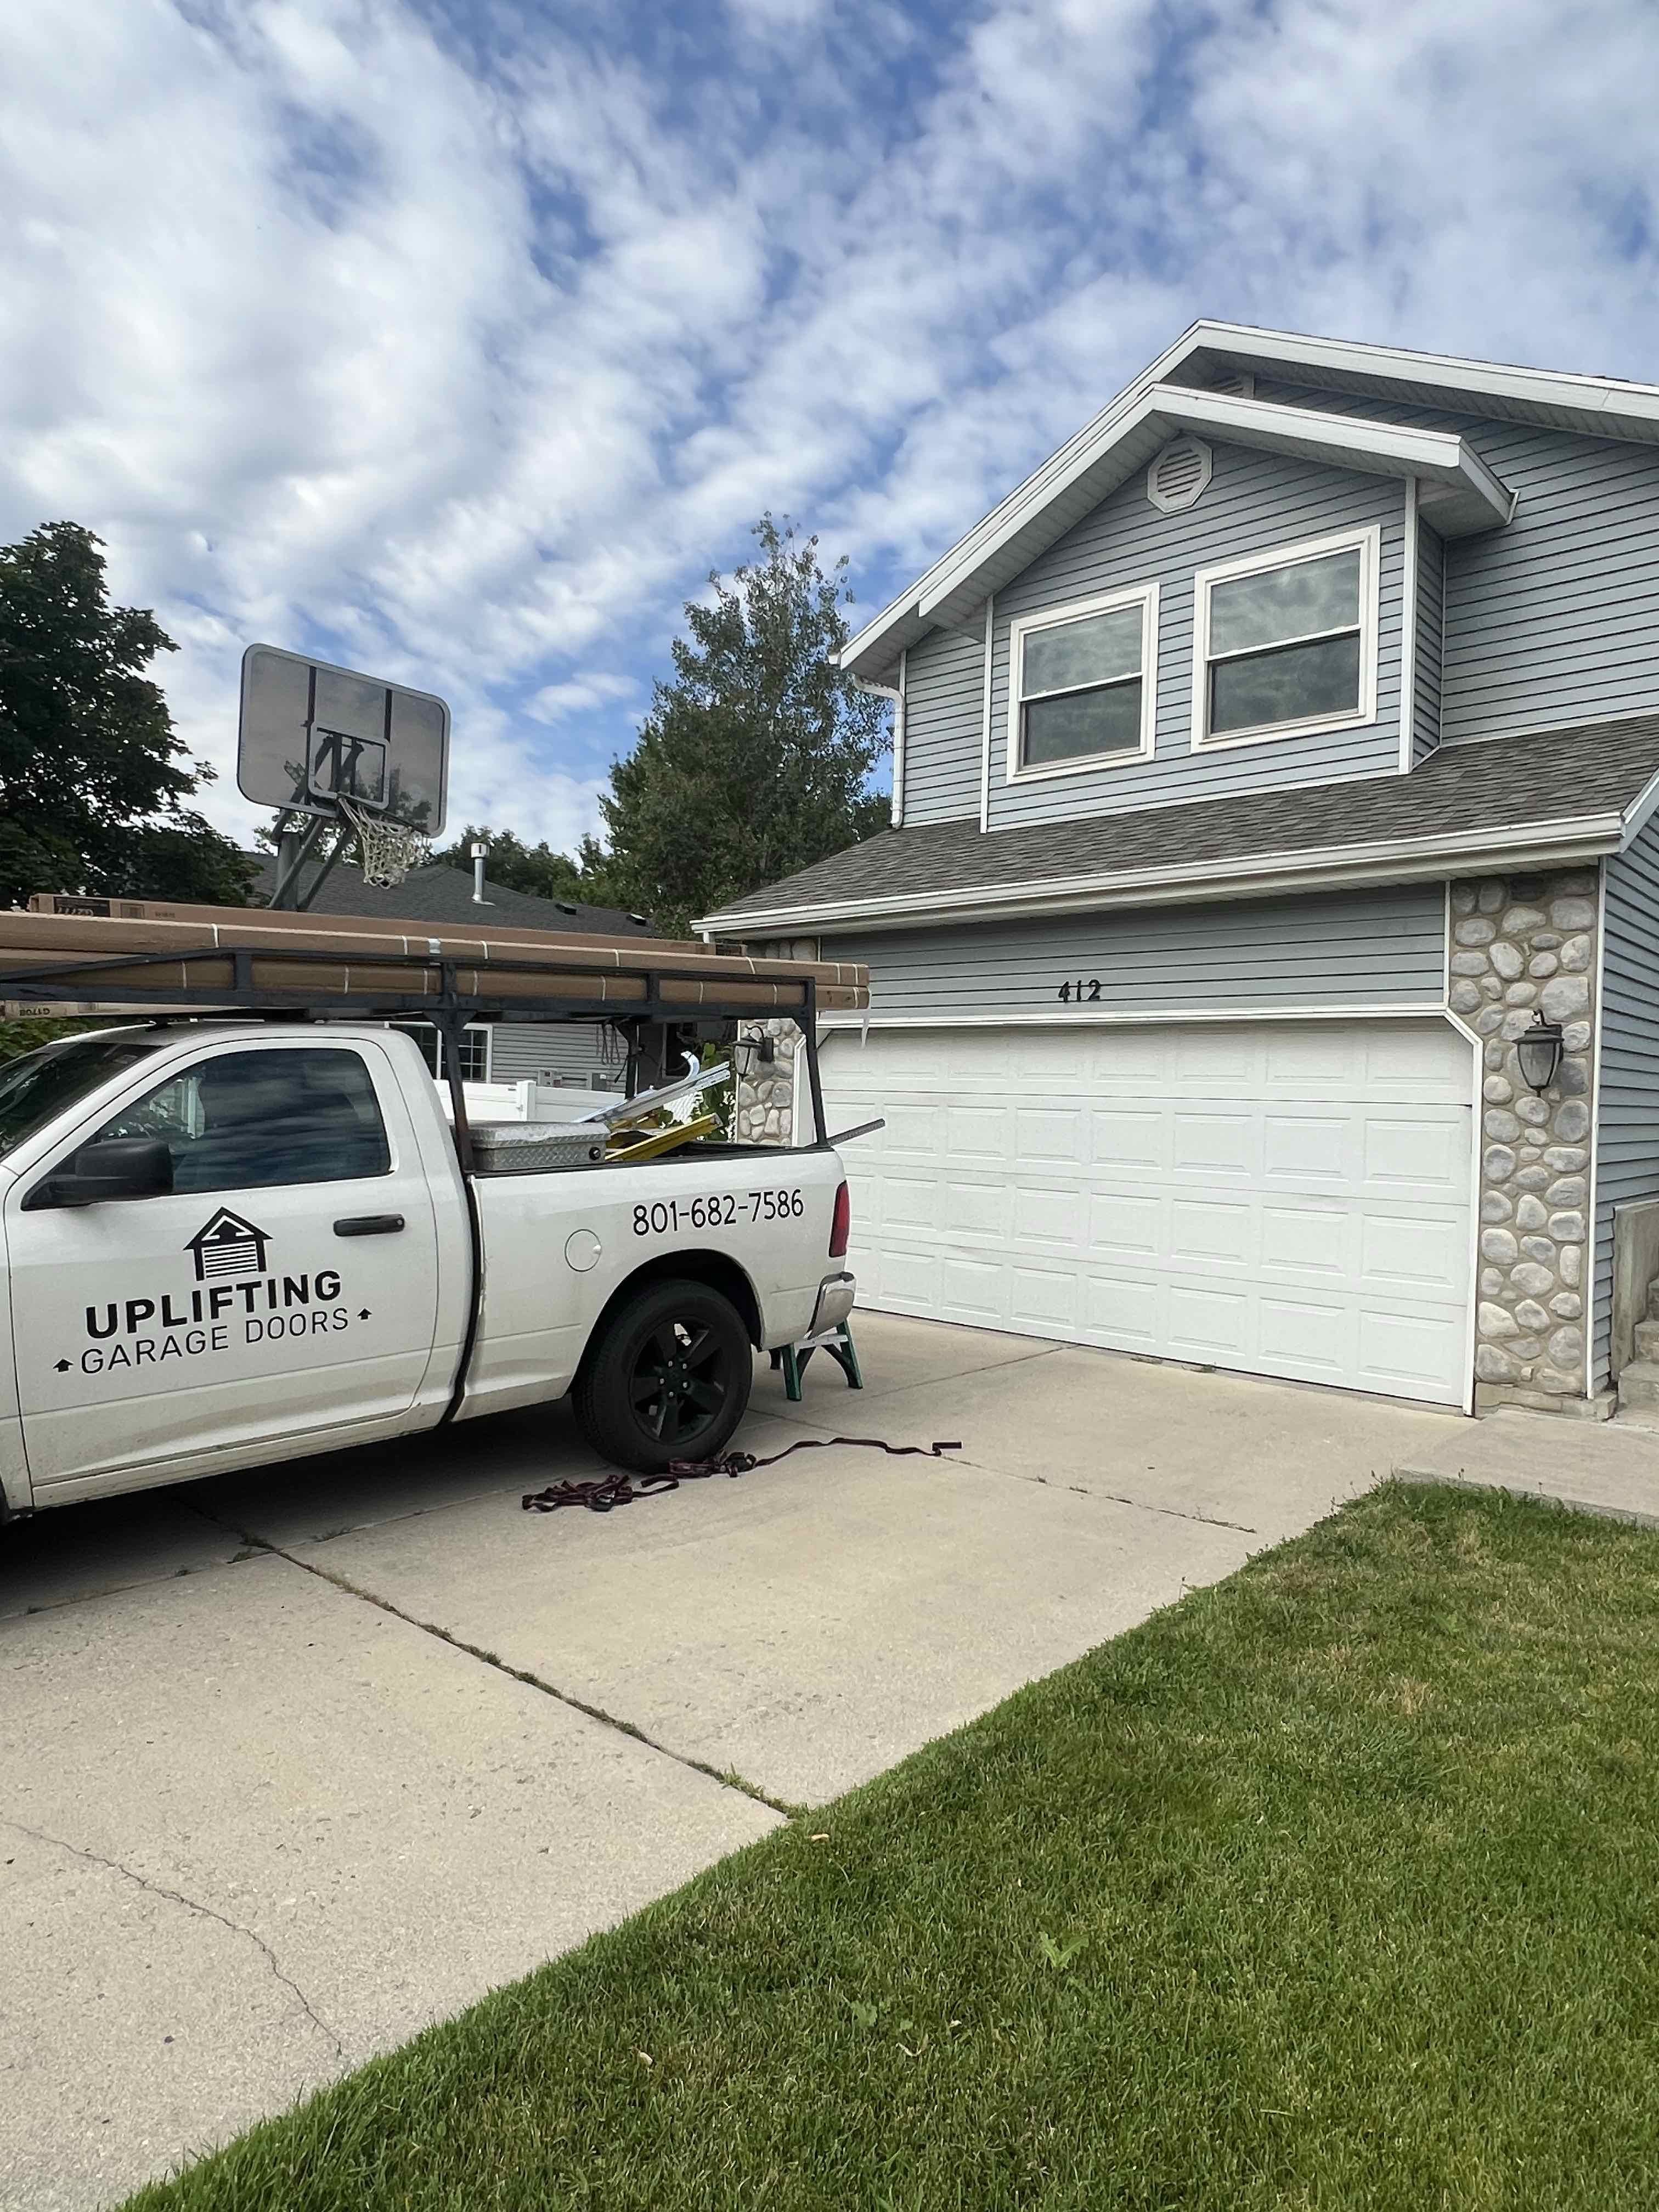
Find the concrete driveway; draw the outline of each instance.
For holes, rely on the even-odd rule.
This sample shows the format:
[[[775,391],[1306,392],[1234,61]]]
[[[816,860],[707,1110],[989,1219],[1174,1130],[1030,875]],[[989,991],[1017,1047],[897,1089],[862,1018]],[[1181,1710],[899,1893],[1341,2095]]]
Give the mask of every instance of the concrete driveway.
[[[1448,1414],[928,1323],[865,1315],[857,1325],[868,1388],[859,1397],[820,1359],[796,1408],[763,1371],[739,1443],[762,1455],[807,1434],[963,1440],[948,1462],[836,1447],[601,1515],[523,1513],[521,1492],[597,1470],[560,1406],[368,1451],[44,1516],[0,1540],[0,2205],[40,2212],[97,2208],[623,1916],[806,1805],[830,1798],[1322,1515],[1448,1437]]]

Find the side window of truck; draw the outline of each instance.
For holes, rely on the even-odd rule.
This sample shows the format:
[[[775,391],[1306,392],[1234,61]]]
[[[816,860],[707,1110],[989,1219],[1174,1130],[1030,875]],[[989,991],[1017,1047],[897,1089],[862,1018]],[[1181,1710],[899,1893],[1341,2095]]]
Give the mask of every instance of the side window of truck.
[[[353,1179],[390,1172],[390,1148],[371,1079],[360,1054],[352,1050],[321,1048],[294,1050],[250,1050],[212,1058],[170,1078],[99,1130],[97,1137],[160,1136],[173,1156],[175,1191],[196,1193]]]

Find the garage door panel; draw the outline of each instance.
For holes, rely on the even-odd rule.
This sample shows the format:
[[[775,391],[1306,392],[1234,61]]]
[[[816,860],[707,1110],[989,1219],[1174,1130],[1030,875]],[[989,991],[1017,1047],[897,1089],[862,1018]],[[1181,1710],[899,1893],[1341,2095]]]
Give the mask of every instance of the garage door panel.
[[[985,1161],[1003,1170],[1009,1156],[1011,1114],[1008,1109],[964,1104],[951,1107],[944,1114],[944,1148],[952,1162]]]
[[[1097,1165],[1165,1169],[1170,1165],[1170,1130],[1167,1115],[1156,1111],[1095,1107],[1090,1114],[1090,1159]]]
[[[1170,1255],[1176,1261],[1194,1261],[1232,1268],[1251,1267],[1255,1258],[1255,1209],[1248,1205],[1181,1198],[1173,1201],[1170,1209]]]
[[[884,1228],[904,1231],[937,1226],[939,1188],[936,1181],[896,1174],[884,1179],[882,1200],[882,1222]]]
[[[1472,1053],[1445,1024],[1335,1022],[1092,1031],[1087,1037],[1030,1030],[913,1033],[903,1044],[875,1031],[863,1051],[832,1037],[823,1059],[833,1125],[885,1113],[893,1127],[850,1152],[854,1231],[851,1257],[866,1302],[894,1310],[1315,1382],[1462,1404],[1467,1382]]]
[[[872,1108],[885,1115],[886,1127],[880,1135],[880,1151],[884,1157],[908,1153],[928,1158],[937,1151],[939,1111],[933,1104],[918,1105],[889,1098],[877,1107],[877,1094],[873,1091],[848,1103],[852,1112]],[[836,1127],[836,1116],[830,1115],[830,1127]]]
[[[1178,1175],[1188,1176],[1248,1177],[1260,1172],[1260,1121],[1249,1114],[1217,1109],[1209,1111],[1176,1110],[1172,1118],[1172,1165]]]
[[[1006,1317],[1008,1269],[1001,1258],[972,1259],[962,1255],[948,1255],[942,1260],[939,1268],[939,1287],[942,1309],[947,1316],[995,1325]]]
[[[1454,1332],[1448,1328],[1443,1313],[1371,1312],[1359,1316],[1359,1370],[1364,1387],[1382,1391],[1402,1389],[1408,1395],[1444,1400],[1461,1394],[1462,1357],[1454,1355]]]
[[[1013,1193],[1006,1183],[957,1178],[945,1182],[944,1219],[958,1237],[993,1237],[1001,1239],[1008,1235],[1010,1206]]]
[[[1082,1218],[1075,1188],[1021,1185],[1015,1187],[1012,1195],[1012,1232],[1016,1243],[1034,1241],[1058,1245],[1068,1249],[1082,1249]]]
[[[1174,1030],[1172,1073],[1177,1085],[1195,1085],[1212,1091],[1224,1090],[1234,1096],[1247,1092],[1260,1079],[1265,1042],[1261,1031],[1246,1024]]]
[[[1167,1244],[1164,1201],[1159,1198],[1113,1192],[1096,1193],[1088,1202],[1088,1241],[1093,1250],[1109,1255],[1143,1255],[1153,1259]]]
[[[1267,1182],[1284,1182],[1300,1188],[1313,1181],[1339,1186],[1353,1182],[1359,1164],[1358,1133],[1349,1116],[1290,1115],[1270,1109],[1263,1115],[1262,1173]]]
[[[1355,1357],[1355,1316],[1344,1304],[1267,1297],[1260,1302],[1258,1352],[1279,1373],[1292,1373],[1297,1379],[1343,1382],[1352,1372]]]
[[[1016,1267],[1012,1271],[1012,1289],[1008,1318],[1019,1327],[1067,1335],[1074,1334],[1080,1324],[1079,1279],[1074,1270],[1058,1271]]]
[[[1313,1032],[1291,1028],[1267,1031],[1263,1042],[1262,1073],[1268,1095],[1325,1097],[1354,1085],[1357,1075],[1355,1042],[1350,1030],[1335,1025]]]
[[[1116,1348],[1133,1350],[1152,1348],[1163,1340],[1162,1286],[1153,1280],[1107,1274],[1093,1270],[1085,1279],[1082,1313],[1085,1331],[1092,1340]]]
[[[1466,1231],[1462,1223],[1422,1212],[1413,1214],[1367,1213],[1361,1218],[1359,1276],[1363,1286],[1400,1287],[1423,1295],[1456,1299],[1466,1273]]]
[[[1353,1219],[1346,1208],[1269,1205],[1261,1208],[1261,1267],[1266,1276],[1291,1273],[1346,1280],[1352,1272]]]
[[[1251,1300],[1242,1291],[1230,1293],[1182,1282],[1170,1285],[1167,1297],[1166,1320],[1168,1339],[1176,1356],[1205,1361],[1236,1362],[1249,1348]]]
[[[1407,1188],[1422,1193],[1465,1191],[1470,1177],[1468,1126],[1466,1119],[1455,1125],[1451,1119],[1418,1117],[1385,1119],[1373,1112],[1366,1120],[1364,1146],[1364,1178],[1369,1185]]]

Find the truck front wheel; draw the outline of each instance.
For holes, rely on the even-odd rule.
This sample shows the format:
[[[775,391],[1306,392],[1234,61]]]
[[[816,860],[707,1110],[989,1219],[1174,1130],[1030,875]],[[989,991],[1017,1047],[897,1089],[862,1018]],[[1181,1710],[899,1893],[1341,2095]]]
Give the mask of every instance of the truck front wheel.
[[[653,1283],[613,1316],[576,1382],[572,1395],[578,1425],[591,1447],[614,1465],[642,1474],[659,1473],[672,1461],[712,1458],[726,1445],[745,1411],[752,1378],[752,1357],[746,1328],[733,1305],[720,1293],[693,1280],[669,1279]]]

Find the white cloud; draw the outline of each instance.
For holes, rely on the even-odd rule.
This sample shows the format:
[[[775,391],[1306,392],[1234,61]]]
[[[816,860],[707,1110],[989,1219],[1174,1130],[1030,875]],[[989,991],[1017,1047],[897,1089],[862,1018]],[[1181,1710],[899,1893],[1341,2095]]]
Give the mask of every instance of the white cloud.
[[[1644,0],[1285,1],[1168,9],[1152,0],[994,0],[934,18],[887,1],[739,0],[686,40],[649,11],[493,12],[439,31],[413,0],[82,0],[70,35],[52,0],[15,0],[0,25],[0,264],[10,341],[0,368],[0,532],[69,514],[106,536],[120,595],[155,605],[185,649],[161,670],[183,733],[224,769],[232,760],[237,657],[250,638],[301,644],[443,691],[456,710],[454,819],[488,814],[559,841],[592,825],[605,761],[627,741],[685,597],[747,550],[744,528],[763,507],[789,512],[854,556],[861,600],[884,599],[1200,313],[1640,376],[1656,356],[1653,138],[1645,113],[1659,28]],[[210,804],[222,820],[246,821],[225,775]]]
[[[630,678],[596,673],[544,687],[524,702],[523,711],[539,720],[552,723],[588,708],[629,701],[637,696],[639,686]]]

